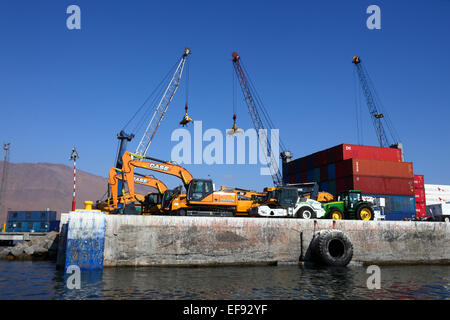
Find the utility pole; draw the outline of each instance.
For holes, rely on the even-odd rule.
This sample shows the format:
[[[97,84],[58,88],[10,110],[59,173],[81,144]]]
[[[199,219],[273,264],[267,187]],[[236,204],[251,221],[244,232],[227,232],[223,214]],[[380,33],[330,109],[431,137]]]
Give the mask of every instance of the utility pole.
[[[3,148],[5,152],[3,165],[2,172],[2,178],[0,188],[0,214],[1,214],[3,206],[4,199],[4,195],[6,190],[7,179],[8,167],[9,158],[9,154],[10,142],[3,144]]]
[[[76,186],[76,161],[79,157],[75,147],[73,147],[70,159],[68,160],[73,160],[74,166],[74,180],[73,194],[72,207],[72,211],[75,211],[75,204]]]

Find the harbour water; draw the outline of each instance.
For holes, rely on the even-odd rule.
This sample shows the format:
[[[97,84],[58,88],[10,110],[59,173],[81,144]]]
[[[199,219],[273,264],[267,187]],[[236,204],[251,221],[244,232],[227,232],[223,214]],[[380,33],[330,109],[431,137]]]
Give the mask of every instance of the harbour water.
[[[68,275],[55,269],[55,264],[50,262],[14,261],[0,261],[0,299],[43,299],[47,300],[72,299],[150,299],[154,300],[167,299],[173,300],[184,299],[202,300],[207,299],[260,300],[284,299],[291,300],[352,299],[387,300],[398,299],[450,300],[450,266],[381,266],[381,288],[369,290],[367,286],[367,279],[370,275],[363,266],[350,266],[343,268],[317,268],[293,265],[276,266],[184,268],[171,267],[167,268],[158,267],[142,268],[108,268],[98,272],[82,272],[80,289],[68,289],[66,283]]]

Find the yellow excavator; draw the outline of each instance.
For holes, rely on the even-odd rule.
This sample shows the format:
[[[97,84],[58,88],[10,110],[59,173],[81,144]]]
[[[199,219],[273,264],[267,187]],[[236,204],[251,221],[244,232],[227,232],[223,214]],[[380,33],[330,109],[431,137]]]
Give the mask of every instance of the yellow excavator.
[[[184,168],[169,161],[160,160],[155,158],[142,156],[126,151],[122,157],[122,168],[128,187],[128,193],[131,198],[135,197],[134,183],[127,183],[134,180],[135,172],[135,168],[139,168],[158,172],[175,176],[181,179],[186,191],[184,195],[179,187],[176,191],[172,191],[167,190],[163,196],[162,201],[162,212],[180,215],[215,216],[235,216],[238,204],[238,198],[236,192],[225,190],[214,191],[214,186],[211,179],[194,179],[190,172]]]
[[[133,193],[134,194],[126,193],[124,189],[119,197],[119,180],[124,180],[124,175],[121,169],[112,167],[109,172],[108,183],[108,189],[111,195],[105,201],[97,203],[94,207],[107,213],[116,213],[120,206],[126,207],[129,204],[138,201],[140,205],[142,214],[143,213],[142,208],[149,208],[154,206],[150,204],[148,199],[153,199],[156,195],[156,197],[160,196],[169,188],[161,181],[152,176],[140,175],[136,173],[132,180],[127,181],[128,186],[132,185]],[[139,193],[134,193],[134,183],[154,188],[159,192],[150,193],[145,196]],[[160,209],[160,203],[158,208],[154,208],[151,210]],[[158,206],[158,202],[153,205]],[[149,209],[145,210],[149,212]]]

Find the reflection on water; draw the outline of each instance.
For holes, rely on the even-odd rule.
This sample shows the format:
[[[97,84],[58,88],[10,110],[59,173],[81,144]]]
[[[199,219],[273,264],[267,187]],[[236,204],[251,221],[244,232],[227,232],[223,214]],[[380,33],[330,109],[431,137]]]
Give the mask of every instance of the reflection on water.
[[[369,275],[364,267],[351,266],[346,268],[323,268],[299,266],[218,267],[202,268],[111,268],[95,272],[82,272],[81,290],[68,290],[65,284],[67,277],[62,271],[56,271],[54,264],[46,262],[18,262],[0,261],[0,299],[246,299],[393,299],[450,299],[450,266],[381,266],[381,290],[367,290],[366,282]]]

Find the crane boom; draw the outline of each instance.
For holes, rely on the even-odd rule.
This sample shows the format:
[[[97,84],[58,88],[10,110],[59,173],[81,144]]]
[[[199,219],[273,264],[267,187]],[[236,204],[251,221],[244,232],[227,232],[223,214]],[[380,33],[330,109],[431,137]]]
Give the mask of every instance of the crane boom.
[[[263,120],[260,115],[258,109],[261,109],[259,101],[255,99],[247,76],[240,62],[240,56],[235,52],[232,54],[233,58],[233,66],[239,80],[239,83],[251,117],[258,139],[260,142],[260,147],[268,152],[264,152],[271,174],[274,185],[278,186],[282,184],[282,177],[279,168],[277,155],[274,155],[272,151],[271,145],[268,140],[267,133]]]
[[[176,70],[171,79],[148,125],[143,136],[142,137],[138,146],[135,153],[141,156],[145,156],[150,144],[151,143],[162,120],[175,93],[179,85],[181,77],[187,56],[192,52],[189,48],[185,48],[184,53],[181,58]]]
[[[362,66],[360,57],[354,56],[352,62],[355,66],[361,86],[362,90],[364,94],[371,118],[377,137],[380,147],[389,147],[393,145],[392,141],[386,133],[385,127],[383,125],[383,119],[385,119],[385,115],[379,111],[376,101],[375,96],[372,91],[372,89],[369,85],[369,81],[368,77],[367,72]],[[389,132],[393,138],[395,140],[393,132]]]

